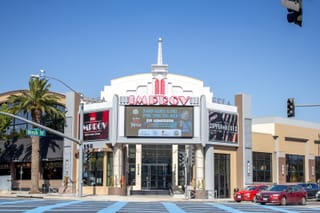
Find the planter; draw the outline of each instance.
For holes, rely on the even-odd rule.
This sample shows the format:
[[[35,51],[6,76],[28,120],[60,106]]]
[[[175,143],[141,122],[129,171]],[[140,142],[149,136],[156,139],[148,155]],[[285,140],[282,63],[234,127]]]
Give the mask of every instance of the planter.
[[[111,187],[110,189],[109,187],[109,195],[115,195],[126,196],[127,194],[127,189],[126,187],[120,188],[115,187]]]
[[[208,194],[207,190],[195,190],[195,198],[198,199],[208,199]]]

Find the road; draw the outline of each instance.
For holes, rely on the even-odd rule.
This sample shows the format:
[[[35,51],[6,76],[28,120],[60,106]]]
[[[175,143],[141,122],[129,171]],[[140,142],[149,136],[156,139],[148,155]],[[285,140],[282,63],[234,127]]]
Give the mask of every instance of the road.
[[[307,205],[303,206],[299,205],[290,205],[286,206],[272,205],[262,205],[249,202],[244,202],[238,203],[231,201],[216,202],[208,201],[176,201],[172,202],[166,201],[158,201],[160,202],[152,201],[148,202],[138,201],[110,201],[78,200],[45,199],[29,198],[0,198],[0,212],[21,213],[39,213],[43,212],[50,213],[114,213],[140,213],[161,212],[176,213],[195,212],[199,213],[220,212],[244,213],[251,212],[274,212],[297,213],[305,213],[303,212],[313,213],[320,212],[320,202],[313,201],[309,201]]]

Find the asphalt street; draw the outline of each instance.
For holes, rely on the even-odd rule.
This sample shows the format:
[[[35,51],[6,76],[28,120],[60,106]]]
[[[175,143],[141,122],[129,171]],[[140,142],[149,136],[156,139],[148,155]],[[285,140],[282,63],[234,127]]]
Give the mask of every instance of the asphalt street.
[[[193,200],[195,199],[188,200],[166,196],[89,196],[78,198],[80,197],[52,195],[47,195],[43,196],[39,195],[29,195],[31,196],[15,194],[17,195],[5,196],[0,196],[0,212],[31,213],[40,213],[44,212],[49,213],[85,213],[92,213],[96,212],[101,213],[145,213],[155,212],[182,213],[195,212],[199,213],[218,212],[231,212],[235,213],[258,212],[275,212],[298,213],[305,213],[303,212],[313,213],[320,212],[320,202],[310,200],[305,206],[297,205],[289,205],[285,206],[273,205],[262,205],[250,202],[245,202],[237,203],[229,199],[223,200]]]

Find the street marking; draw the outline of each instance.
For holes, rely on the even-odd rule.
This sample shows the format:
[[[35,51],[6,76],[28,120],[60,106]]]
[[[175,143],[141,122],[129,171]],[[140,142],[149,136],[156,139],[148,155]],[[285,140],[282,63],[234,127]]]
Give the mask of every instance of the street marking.
[[[268,209],[279,212],[292,213],[300,213],[296,211],[292,211],[288,210],[273,206],[264,205],[260,205],[260,207]],[[257,203],[256,205],[258,205]]]
[[[106,208],[100,210],[96,213],[115,213],[126,205],[129,202],[117,202],[111,205]]]
[[[19,200],[17,201],[10,201],[0,202],[0,205],[14,204],[27,202],[40,201],[44,201],[42,200]]]
[[[26,213],[42,213],[42,212],[50,210],[54,208],[68,206],[68,205],[77,204],[85,201],[77,200],[76,201],[72,201],[68,202],[59,203],[52,205],[37,207],[37,208],[25,211],[23,212]]]
[[[162,203],[164,206],[169,212],[170,213],[185,213],[185,211],[184,211],[175,204],[173,203],[166,202],[162,202]]]
[[[228,212],[237,213],[244,213],[244,212],[233,208],[225,205],[214,203],[206,203],[208,204],[220,209],[221,209]]]

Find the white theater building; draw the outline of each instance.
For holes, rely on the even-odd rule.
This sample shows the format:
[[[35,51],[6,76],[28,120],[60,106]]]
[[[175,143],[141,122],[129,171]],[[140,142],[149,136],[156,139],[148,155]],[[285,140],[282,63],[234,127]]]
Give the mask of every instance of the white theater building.
[[[234,105],[214,102],[215,98],[211,88],[204,86],[204,81],[187,76],[169,73],[167,64],[163,64],[162,53],[162,40],[159,38],[157,64],[152,64],[150,72],[126,76],[111,80],[110,85],[104,86],[101,96],[102,103],[88,103],[84,105],[84,112],[83,135],[85,148],[83,170],[83,194],[127,194],[130,188],[130,193],[151,194],[172,192],[177,193],[187,186],[195,191],[195,197],[220,198],[231,197],[234,188],[252,183],[252,167],[251,116],[250,97],[242,94],[235,96]],[[64,158],[64,176],[77,180],[77,156],[78,147],[65,139]],[[78,117],[77,108],[79,101],[74,93],[68,93],[66,97],[67,121],[65,133],[77,136],[77,123],[72,122],[74,117]],[[73,186],[72,190],[78,190]]]

